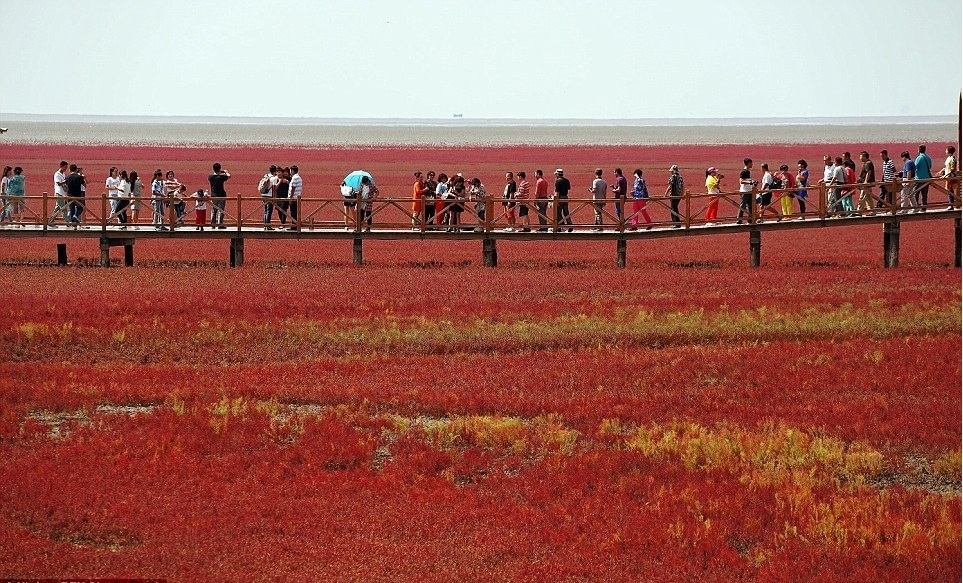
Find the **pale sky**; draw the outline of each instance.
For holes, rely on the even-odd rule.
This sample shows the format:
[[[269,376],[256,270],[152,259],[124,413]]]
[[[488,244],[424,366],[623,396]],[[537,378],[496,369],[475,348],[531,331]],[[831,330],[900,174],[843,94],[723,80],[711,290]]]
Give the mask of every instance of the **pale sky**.
[[[0,78],[0,113],[55,114],[363,118],[450,118],[456,112],[468,118],[725,118],[956,115],[963,74],[960,0],[811,0],[792,2],[780,0],[324,0],[125,0],[0,0],[4,73]]]

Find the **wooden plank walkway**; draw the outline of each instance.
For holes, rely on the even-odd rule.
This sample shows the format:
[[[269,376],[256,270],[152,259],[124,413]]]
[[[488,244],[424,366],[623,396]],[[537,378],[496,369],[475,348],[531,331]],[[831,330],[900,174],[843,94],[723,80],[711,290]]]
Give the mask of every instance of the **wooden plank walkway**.
[[[640,224],[639,231],[631,228],[628,213],[630,200],[622,202],[626,215],[614,215],[611,198],[602,213],[608,224],[603,231],[596,231],[594,223],[577,223],[571,226],[555,224],[556,217],[545,217],[549,223],[543,232],[536,223],[527,231],[505,231],[502,217],[492,218],[497,202],[490,199],[486,221],[461,225],[457,231],[446,231],[444,225],[430,225],[421,220],[411,227],[410,198],[381,198],[375,202],[375,221],[368,231],[355,217],[350,228],[343,227],[345,214],[340,199],[302,199],[302,205],[313,204],[315,209],[308,221],[300,220],[293,229],[282,227],[276,220],[269,231],[265,228],[257,210],[263,203],[262,197],[228,199],[229,203],[236,203],[236,212],[226,218],[223,228],[206,227],[202,232],[189,223],[178,226],[172,210],[164,225],[171,230],[156,230],[156,226],[144,223],[124,227],[106,222],[108,198],[104,196],[85,198],[87,208],[102,206],[99,214],[88,210],[93,219],[78,228],[69,228],[62,224],[50,225],[48,218],[55,199],[45,194],[35,198],[42,210],[27,213],[27,218],[19,225],[0,224],[0,239],[41,238],[57,239],[58,262],[66,264],[66,244],[71,240],[96,238],[100,240],[102,266],[110,266],[110,247],[124,246],[125,265],[133,265],[133,247],[137,240],[161,239],[230,240],[229,262],[232,267],[244,264],[244,240],[351,240],[354,264],[363,264],[363,241],[408,240],[481,241],[484,265],[497,267],[497,241],[611,241],[615,243],[616,265],[625,267],[627,244],[653,239],[748,233],[749,265],[755,267],[761,265],[761,243],[763,233],[805,229],[839,228],[873,224],[883,225],[883,263],[885,267],[898,267],[900,225],[905,222],[953,220],[955,224],[954,266],[961,267],[961,211],[958,198],[954,206],[935,209],[933,204],[924,212],[901,212],[895,207],[852,213],[848,216],[833,216],[825,210],[825,187],[809,187],[819,195],[813,197],[814,212],[781,220],[770,218],[758,223],[758,209],[753,208],[745,223],[738,224],[735,216],[722,217],[718,224],[707,224],[702,217],[706,195],[687,193],[680,209],[680,223],[661,221]],[[592,199],[569,199],[573,214],[593,205]],[[720,199],[737,208],[738,193],[723,193]],[[329,210],[328,221],[315,221],[312,215],[324,207]],[[669,208],[668,201],[650,198],[650,209]],[[768,208],[779,208],[778,196]],[[473,211],[463,213],[477,222]]]

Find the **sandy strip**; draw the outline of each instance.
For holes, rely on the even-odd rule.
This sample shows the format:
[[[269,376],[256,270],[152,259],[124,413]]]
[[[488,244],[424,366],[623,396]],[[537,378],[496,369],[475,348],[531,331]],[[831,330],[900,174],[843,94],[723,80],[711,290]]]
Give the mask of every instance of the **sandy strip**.
[[[0,136],[0,144],[227,146],[373,147],[396,146],[506,146],[511,145],[578,146],[669,145],[701,144],[705,145],[859,143],[955,143],[958,125],[943,122],[899,123],[819,123],[720,125],[648,125],[614,122],[596,125],[581,123],[552,125],[543,123],[477,124],[467,121],[421,125],[379,124],[211,123],[149,122],[7,121],[8,132]]]

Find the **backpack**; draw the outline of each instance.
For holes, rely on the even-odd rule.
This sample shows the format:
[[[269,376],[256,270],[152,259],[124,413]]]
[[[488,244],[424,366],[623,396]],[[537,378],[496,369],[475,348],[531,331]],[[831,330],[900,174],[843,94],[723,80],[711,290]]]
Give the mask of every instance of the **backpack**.
[[[783,182],[779,177],[774,175],[772,178],[772,181],[769,186],[769,190],[778,190],[783,188]]]
[[[272,185],[271,177],[269,173],[263,176],[258,185],[258,191],[263,195],[270,194]]]

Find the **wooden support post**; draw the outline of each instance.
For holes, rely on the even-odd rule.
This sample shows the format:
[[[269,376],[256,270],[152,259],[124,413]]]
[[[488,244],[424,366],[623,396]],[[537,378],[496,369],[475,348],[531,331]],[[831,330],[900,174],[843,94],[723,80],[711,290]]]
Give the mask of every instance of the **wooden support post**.
[[[497,252],[496,239],[489,237],[485,237],[483,240],[483,263],[485,267],[497,267]]]
[[[884,268],[896,268],[899,264],[899,251],[900,221],[892,221],[884,223]]]
[[[353,263],[356,265],[363,265],[363,241],[361,237],[355,237],[353,240]]]
[[[124,265],[127,267],[132,267],[134,264],[133,241],[124,244]]]
[[[756,228],[754,227],[750,229],[750,267],[759,267],[761,264],[761,232]]]
[[[110,242],[109,238],[105,237],[100,237],[100,247],[101,257],[100,262],[102,267],[110,267],[110,255],[109,257]]]
[[[954,240],[955,244],[954,246],[955,250],[954,259],[954,267],[959,268],[961,267],[961,217],[954,218],[954,231],[955,235]]]
[[[57,260],[59,266],[68,266],[67,247],[66,243],[57,243]]]
[[[230,267],[239,267],[243,265],[244,261],[244,239],[240,237],[232,237],[230,244]]]
[[[626,268],[626,255],[627,243],[625,238],[620,237],[617,241],[617,268]]]

